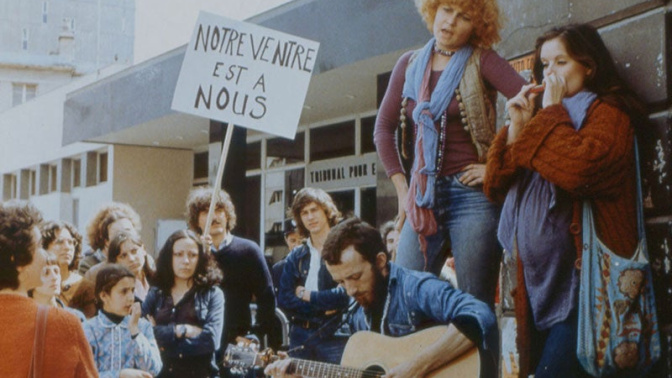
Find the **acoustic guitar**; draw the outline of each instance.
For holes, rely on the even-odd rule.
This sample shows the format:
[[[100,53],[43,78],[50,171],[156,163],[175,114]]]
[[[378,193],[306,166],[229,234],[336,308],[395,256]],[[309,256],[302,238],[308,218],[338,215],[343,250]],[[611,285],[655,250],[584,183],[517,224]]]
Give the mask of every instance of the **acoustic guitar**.
[[[390,369],[412,358],[425,348],[438,340],[446,332],[447,326],[436,326],[402,337],[391,337],[365,331],[355,333],[347,342],[340,365],[291,358],[293,359],[287,372],[307,377],[322,378],[368,378],[381,377]],[[224,365],[234,369],[243,370],[256,367],[264,367],[278,359],[270,350],[259,353],[247,347],[240,347],[229,344],[224,355]],[[447,364],[431,372],[427,377],[433,378],[456,377],[479,377],[480,361],[477,348],[474,347]]]

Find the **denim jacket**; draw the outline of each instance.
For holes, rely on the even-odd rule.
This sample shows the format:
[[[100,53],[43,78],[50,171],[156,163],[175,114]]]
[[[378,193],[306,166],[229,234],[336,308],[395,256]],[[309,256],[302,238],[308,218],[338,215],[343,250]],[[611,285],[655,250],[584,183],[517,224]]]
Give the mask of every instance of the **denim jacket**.
[[[212,368],[217,371],[214,352],[220,348],[221,336],[223,327],[224,307],[224,295],[219,287],[214,286],[209,288],[197,289],[194,299],[197,315],[199,322],[198,326],[203,330],[197,338],[176,338],[174,330],[175,324],[157,324],[154,328],[157,341],[161,349],[161,353],[167,357],[176,358],[199,355],[212,354]],[[142,312],[143,316],[149,315],[155,317],[157,311],[161,308],[166,297],[169,293],[165,293],[157,287],[151,287],[142,305]]]
[[[116,378],[120,376],[121,370],[129,368],[141,370],[150,373],[153,377],[161,371],[162,363],[160,355],[151,325],[147,320],[141,318],[138,324],[139,332],[134,340],[128,328],[130,316],[127,316],[117,325],[101,312],[96,316],[83,323],[84,332],[93,352],[94,359],[101,378]]]
[[[297,247],[287,256],[280,282],[278,293],[278,302],[280,307],[287,311],[289,316],[293,319],[304,320],[317,323],[322,322],[326,319],[325,312],[331,310],[347,308],[349,298],[345,290],[334,282],[322,258],[318,278],[318,291],[311,291],[310,302],[305,302],[296,296],[295,292],[296,286],[304,286],[307,278],[310,265],[310,252],[308,246],[305,242]]]
[[[389,305],[383,320],[385,326],[380,328],[382,333],[392,336],[403,336],[433,325],[452,323],[481,349],[486,351],[490,354],[497,353],[499,338],[495,315],[488,306],[471,295],[453,288],[448,282],[444,281],[429,273],[414,271],[389,263],[389,270],[388,295]],[[353,332],[363,330],[371,330],[371,315],[360,306],[348,321]]]

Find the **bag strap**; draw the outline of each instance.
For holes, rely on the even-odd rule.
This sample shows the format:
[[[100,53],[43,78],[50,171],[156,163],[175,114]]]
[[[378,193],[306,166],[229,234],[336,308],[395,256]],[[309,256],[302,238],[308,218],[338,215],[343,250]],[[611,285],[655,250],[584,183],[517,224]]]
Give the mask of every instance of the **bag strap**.
[[[634,143],[634,148],[636,168],[637,201],[637,210],[638,227],[639,239],[644,241],[646,243],[645,223],[644,219],[643,204],[643,197],[641,179],[640,163],[638,143],[637,137],[635,134]],[[648,252],[646,257],[648,260]]]
[[[36,318],[36,325],[34,339],[34,343],[29,374],[29,378],[42,378],[42,372],[44,352],[44,344],[49,306],[45,305],[39,305],[38,308]]]
[[[635,177],[637,190],[636,205],[638,234],[639,240],[645,246],[647,245],[645,229],[644,213],[643,208],[643,194],[641,180],[641,174],[638,143],[636,134],[635,136],[634,141],[634,153],[635,157],[636,173]],[[587,234],[586,227],[593,227],[592,208],[592,201],[585,199],[583,202],[583,234],[584,239],[583,243],[586,244],[586,240]],[[642,248],[642,252],[648,261],[648,248]],[[588,225],[587,222],[591,222]]]

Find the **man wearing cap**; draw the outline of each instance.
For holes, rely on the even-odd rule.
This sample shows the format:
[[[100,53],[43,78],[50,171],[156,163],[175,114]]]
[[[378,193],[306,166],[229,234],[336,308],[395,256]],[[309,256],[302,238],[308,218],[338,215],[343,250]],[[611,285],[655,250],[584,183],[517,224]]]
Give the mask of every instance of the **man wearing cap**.
[[[283,234],[285,242],[289,250],[289,254],[295,248],[302,244],[303,239],[296,228],[296,224],[293,219],[289,218],[284,221],[284,227]],[[277,297],[280,280],[286,261],[286,256],[274,264],[271,271],[275,292]]]

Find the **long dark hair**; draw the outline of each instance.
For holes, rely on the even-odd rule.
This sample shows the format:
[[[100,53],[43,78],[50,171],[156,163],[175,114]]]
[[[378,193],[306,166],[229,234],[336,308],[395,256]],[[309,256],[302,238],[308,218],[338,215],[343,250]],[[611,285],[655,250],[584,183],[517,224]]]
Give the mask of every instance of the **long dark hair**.
[[[136,246],[144,248],[144,244],[137,233],[123,231],[116,235],[114,239],[110,243],[108,249],[108,262],[113,263],[117,263],[118,256],[121,252],[121,247],[124,242],[129,241],[135,244]],[[147,280],[151,281],[155,273],[148,261],[148,256],[145,250],[145,260],[142,269]]]
[[[587,89],[597,94],[601,100],[607,103],[625,111],[630,117],[635,129],[642,126],[642,121],[646,119],[647,111],[644,105],[619,75],[612,57],[610,53],[596,29],[588,24],[572,24],[552,28],[537,39],[535,49],[535,61],[533,71],[535,79],[539,84],[543,79],[543,67],[540,57],[541,48],[545,42],[557,38],[562,41],[569,55],[575,60],[591,70],[584,84]]]
[[[173,249],[174,245],[178,240],[186,238],[193,240],[198,247],[198,260],[193,278],[194,286],[205,288],[218,284],[222,280],[223,276],[222,272],[217,266],[212,255],[209,251],[206,252],[202,243],[198,236],[193,231],[187,230],[179,230],[171,234],[160,251],[157,261],[157,270],[153,280],[153,285],[159,288],[165,293],[170,293],[175,281],[175,276],[173,268]]]

